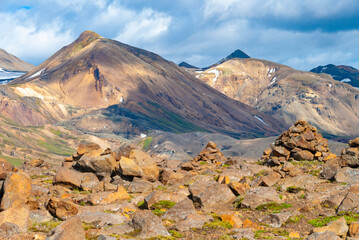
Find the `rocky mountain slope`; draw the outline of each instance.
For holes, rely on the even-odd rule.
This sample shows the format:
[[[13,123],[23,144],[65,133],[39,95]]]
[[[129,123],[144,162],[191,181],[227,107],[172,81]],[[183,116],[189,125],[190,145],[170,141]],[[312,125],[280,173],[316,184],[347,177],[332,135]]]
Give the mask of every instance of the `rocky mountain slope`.
[[[281,135],[270,149],[265,150],[262,160],[254,159],[250,161],[239,156],[227,157],[213,141],[209,141],[194,158],[186,160],[163,159],[157,155],[150,155],[142,151],[132,144],[113,149],[102,147],[95,143],[79,144],[76,151],[70,156],[63,159],[61,167],[52,165],[48,162],[38,159],[27,160],[22,166],[17,168],[0,158],[0,239],[46,239],[50,240],[71,239],[77,240],[94,239],[246,239],[305,239],[309,240],[332,239],[356,239],[359,235],[359,199],[358,194],[359,138],[349,141],[349,145],[340,156],[333,155],[322,158],[298,153],[308,151],[312,146],[316,153],[329,153],[330,149],[326,149],[326,141],[314,127],[303,121],[298,121],[295,125]],[[275,157],[281,160],[282,164],[272,164]],[[284,149],[292,153],[288,156]]]
[[[319,73],[325,73],[331,75],[334,79],[351,85],[354,87],[359,88],[359,70],[356,69],[350,66],[342,65],[338,65],[338,66],[331,64],[329,64],[325,66],[320,66],[311,70],[310,71],[310,72]]]
[[[96,131],[107,131],[111,129],[120,133],[138,133],[152,129],[156,129],[174,132],[203,131],[219,132],[238,137],[251,137],[278,134],[282,127],[281,123],[268,115],[262,113],[244,104],[231,99],[205,84],[173,63],[168,61],[153,53],[126,45],[119,42],[104,38],[93,32],[86,31],[77,40],[60,50],[38,67],[12,82],[8,88],[16,94],[24,98],[38,99],[31,106],[48,119],[53,114],[55,120],[63,119],[68,120],[71,126],[78,126],[88,130],[96,123],[101,126]],[[41,107],[35,105],[40,103]]]
[[[0,49],[0,69],[4,70],[13,71],[26,72],[31,70],[35,68],[35,66],[26,62],[23,61],[11,54],[2,49]]]
[[[306,120],[317,126],[320,131],[335,135],[350,136],[359,134],[359,96],[359,91],[347,84],[333,80],[330,76],[307,72],[298,71],[283,65],[263,60],[255,59],[237,59],[228,60],[217,66],[204,71],[195,73],[197,78],[232,98],[247,104],[255,108],[260,111],[270,115],[290,125],[300,118]]]

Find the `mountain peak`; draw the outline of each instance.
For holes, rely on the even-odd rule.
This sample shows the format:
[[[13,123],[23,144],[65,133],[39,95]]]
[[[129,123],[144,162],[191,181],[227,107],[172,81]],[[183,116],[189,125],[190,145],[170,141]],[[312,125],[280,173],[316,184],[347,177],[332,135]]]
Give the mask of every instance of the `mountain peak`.
[[[186,62],[182,62],[178,65],[181,67],[188,68],[199,69],[199,68],[189,64]]]
[[[227,60],[235,58],[249,58],[251,57],[242,51],[238,49],[236,50],[225,58],[225,60]]]
[[[83,41],[84,40],[89,38],[93,39],[97,39],[102,37],[101,36],[95,32],[93,31],[88,30],[83,32],[82,32],[78,38],[77,40]]]

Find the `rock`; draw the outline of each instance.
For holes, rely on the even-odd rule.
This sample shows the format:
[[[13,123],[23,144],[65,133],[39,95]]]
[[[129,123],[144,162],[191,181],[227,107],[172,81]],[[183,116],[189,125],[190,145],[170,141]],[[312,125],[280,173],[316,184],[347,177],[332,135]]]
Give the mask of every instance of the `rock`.
[[[217,208],[223,207],[223,205],[231,202],[235,199],[235,195],[233,193],[227,185],[222,184],[212,181],[211,182],[207,181],[197,181],[189,186],[189,190],[191,194],[193,201],[199,205],[197,206],[203,207],[206,211]]]
[[[4,193],[2,198],[1,201],[1,210],[5,210],[14,206],[20,206],[26,204],[31,194],[31,180],[29,176],[25,173],[20,171],[15,173],[13,172],[9,173],[7,176],[3,185],[3,189]]]
[[[130,184],[127,190],[130,193],[149,193],[153,191],[153,185],[152,183],[142,179],[138,178],[134,178],[132,182]]]
[[[53,218],[49,212],[45,210],[31,210],[30,213],[30,218],[31,222],[36,223],[41,223],[48,222],[53,219]]]
[[[167,184],[171,182],[174,182],[178,180],[183,178],[184,177],[184,173],[172,170],[166,169],[164,169],[160,171],[160,175],[159,179],[161,183],[166,185]]]
[[[236,196],[243,195],[245,194],[246,188],[244,184],[242,183],[234,182],[230,182],[229,185],[230,188]]]
[[[44,161],[45,160],[39,159],[31,159],[30,161],[26,162],[26,164],[31,166],[34,167],[39,167],[43,165]]]
[[[198,156],[197,156],[192,160],[195,162],[203,161],[208,162],[215,163],[219,162],[223,162],[227,161],[227,160],[216,146],[216,144],[215,143],[210,141],[207,145],[206,148],[201,151]]]
[[[26,232],[29,225],[29,220],[30,212],[29,207],[25,206],[14,206],[5,210],[5,211],[0,212],[0,226],[4,224],[5,223],[12,223],[17,225],[21,233],[22,232]]]
[[[82,225],[81,219],[78,217],[74,217],[62,223],[52,231],[50,233],[46,239],[47,240],[70,240],[68,239],[75,240],[85,240],[85,234],[84,229]]]
[[[331,154],[329,150],[327,141],[322,135],[318,133],[317,129],[304,121],[298,121],[279,137],[277,139],[272,147],[272,152],[268,151],[263,155],[262,159],[269,165],[279,165],[284,163],[292,157],[297,160],[306,160],[310,161],[315,160],[319,160],[324,161],[334,157],[334,154]]]
[[[334,233],[338,236],[344,237],[346,236],[349,229],[347,225],[346,221],[344,217],[342,217],[337,220],[333,222],[326,226],[322,227],[314,228],[313,231],[314,233],[318,232],[322,232],[329,231]]]
[[[132,150],[131,150],[129,154],[129,158],[131,159],[142,169],[143,177],[150,181],[155,181],[159,179],[159,175],[160,171],[155,160],[147,153],[134,149]]]
[[[355,148],[359,147],[359,137],[357,138],[356,138],[352,140],[349,141],[349,146]]]
[[[242,220],[235,214],[233,213],[231,214],[221,214],[221,220],[229,223],[235,228],[241,228],[243,224]]]
[[[98,144],[94,143],[87,143],[85,144],[79,144],[78,148],[77,149],[77,154],[82,155],[96,151],[101,150],[101,148]]]
[[[4,159],[2,158],[0,158],[0,180],[4,180],[9,172],[11,172],[14,168],[14,166],[10,163]]]
[[[53,216],[57,217],[62,220],[66,220],[69,219],[74,216],[77,215],[78,211],[78,209],[76,205],[70,201],[62,199],[59,199],[52,197],[49,201],[46,207],[46,208]]]
[[[84,173],[82,178],[80,188],[85,191],[98,191],[102,190],[102,187],[100,182],[97,177],[94,173]]]
[[[267,187],[258,187],[252,189],[245,195],[243,200],[241,204],[241,207],[254,209],[258,206],[267,203],[271,202],[275,202],[279,203],[282,202],[277,193],[274,189]]]
[[[97,239],[98,240],[117,240],[117,238],[112,236],[99,235]]]
[[[5,233],[7,237],[11,237],[11,236],[16,234],[19,233],[20,233],[19,227],[16,224],[12,223],[7,222],[3,223],[0,227],[0,232],[1,232]]]
[[[270,187],[277,183],[281,178],[281,175],[279,173],[272,171],[267,171],[269,172],[265,172],[265,174],[256,179],[254,182],[256,186],[261,186]]]
[[[186,198],[185,199],[178,203],[167,211],[162,217],[162,219],[168,219],[173,220],[177,222],[183,220],[189,215],[196,213],[193,203],[190,199]]]
[[[324,179],[330,180],[334,178],[336,174],[340,169],[340,167],[337,159],[333,159],[326,161],[326,162],[323,167],[323,169],[320,173],[320,176]]]
[[[310,151],[306,150],[302,150],[302,151],[297,152],[293,154],[294,159],[299,161],[303,160],[307,160],[310,161],[314,160],[314,156]]]
[[[356,194],[349,192],[345,197],[344,199],[338,207],[337,210],[338,213],[343,212],[350,212],[359,213],[359,196]]]
[[[123,186],[119,185],[118,187],[117,185],[117,190],[114,192],[100,192],[92,194],[87,197],[87,202],[91,204],[92,205],[96,205],[111,204],[113,203],[131,199],[131,198],[126,191]]]
[[[359,222],[352,222],[350,225],[349,230],[349,234],[350,236],[355,238],[359,238]]]
[[[314,233],[312,234],[305,239],[307,240],[338,240],[342,239],[335,234],[335,233],[328,231],[324,231],[326,232]]]
[[[143,175],[142,170],[133,160],[122,156],[119,162],[119,170],[122,175],[129,176],[139,177]]]
[[[128,218],[124,216],[117,214],[102,212],[86,212],[79,215],[78,216],[81,220],[83,222],[96,225],[98,227],[102,228],[106,226],[109,226],[122,224],[128,220]]]
[[[137,237],[140,238],[149,238],[157,236],[170,236],[169,232],[166,229],[162,224],[162,222],[160,218],[152,213],[151,211],[147,210],[142,210],[144,211],[137,212],[134,216],[131,224],[134,229],[140,231]]]
[[[202,228],[203,225],[207,222],[213,221],[213,217],[208,215],[190,214],[192,215],[187,216],[184,220],[178,223],[175,227],[175,229],[182,232],[190,230],[194,228]]]
[[[295,187],[299,189],[310,191],[313,191],[314,189],[315,184],[316,184],[323,181],[312,175],[300,175],[292,178],[288,178],[284,179],[282,185],[281,184],[281,189],[285,191],[290,187]]]
[[[236,233],[232,236],[236,239],[243,239],[254,240],[254,235],[253,231],[247,228],[239,228],[237,229],[233,229],[233,232]]]
[[[359,181],[359,169],[354,169],[349,167],[345,167],[338,170],[335,176],[335,180],[340,183],[346,183],[351,184],[356,182]]]
[[[53,183],[53,184],[57,185],[56,184],[71,188],[73,189],[74,188],[78,189],[80,188],[83,177],[83,174],[73,170],[63,167],[57,171],[57,173],[54,178]]]
[[[289,212],[284,212],[282,213],[272,213],[265,216],[261,221],[263,223],[265,223],[275,228],[279,228],[290,218],[292,214]]]
[[[116,166],[116,159],[111,155],[104,155],[96,157],[91,157],[84,155],[73,165],[73,168],[81,172],[91,172],[97,174],[95,175],[101,179],[102,179],[107,175],[111,175],[111,174],[114,170]]]

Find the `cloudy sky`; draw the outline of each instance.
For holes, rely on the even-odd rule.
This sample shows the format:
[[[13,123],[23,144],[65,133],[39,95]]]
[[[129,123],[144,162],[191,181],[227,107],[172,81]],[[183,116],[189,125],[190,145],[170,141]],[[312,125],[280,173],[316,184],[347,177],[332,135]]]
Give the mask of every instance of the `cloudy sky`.
[[[155,52],[168,59],[177,63],[184,61],[200,67],[205,67],[228,55],[236,49],[240,49],[253,57],[281,63],[302,70],[309,70],[319,65],[324,65],[330,63],[351,65],[359,69],[359,1],[355,0],[150,0],[0,0],[0,47],[28,62],[38,65],[63,46],[73,42],[83,30],[92,30],[105,37],[110,38]]]

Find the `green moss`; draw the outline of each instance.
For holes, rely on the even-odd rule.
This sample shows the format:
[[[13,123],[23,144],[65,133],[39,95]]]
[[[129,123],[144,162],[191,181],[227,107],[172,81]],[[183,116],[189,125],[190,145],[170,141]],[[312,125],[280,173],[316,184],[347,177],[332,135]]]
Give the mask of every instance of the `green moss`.
[[[144,140],[142,149],[145,151],[146,151],[150,150],[150,146],[153,140],[153,139],[152,137],[148,137]]]
[[[141,201],[137,203],[136,206],[141,209],[144,209],[145,207],[145,201]]]
[[[178,238],[182,238],[183,236],[184,235],[174,230],[170,230],[169,232],[173,237]]]
[[[158,190],[162,191],[167,190],[167,187],[165,186],[160,186],[156,187],[156,190]]]
[[[299,221],[305,217],[302,215],[298,215],[300,216],[291,216],[287,221],[287,223],[296,223],[301,222]]]
[[[321,217],[307,221],[307,222],[315,227],[321,227],[325,226],[329,223],[338,219],[344,216],[344,217],[346,220],[347,224],[351,224],[351,223],[359,220],[359,214],[354,213],[350,212],[340,212],[339,215],[325,217]]]
[[[23,159],[10,157],[2,155],[0,155],[0,158],[2,158],[14,165],[16,167],[18,167],[22,165],[24,161]]]
[[[47,222],[41,223],[34,223],[28,230],[32,232],[44,232],[46,233],[50,231],[62,223],[61,221],[52,220]]]
[[[229,223],[224,221],[217,220],[215,219],[214,221],[205,223],[203,227],[205,228],[220,229],[230,229],[234,227]]]
[[[292,193],[297,193],[303,190],[301,187],[293,186],[291,186],[287,188],[287,192]]]
[[[269,203],[264,204],[257,206],[257,208],[256,209],[260,211],[264,211],[268,210],[273,211],[277,211],[288,208],[292,207],[292,205],[284,203],[278,204],[280,203],[271,202]]]
[[[169,209],[173,207],[173,206],[177,203],[172,201],[166,200],[162,200],[152,205],[151,208],[152,210],[157,209]]]
[[[89,230],[90,229],[96,229],[96,226],[92,224],[83,222],[82,224],[85,231]]]

